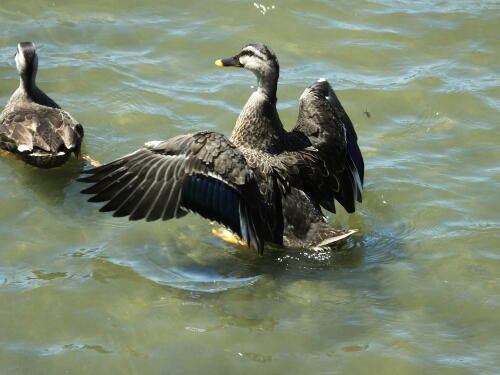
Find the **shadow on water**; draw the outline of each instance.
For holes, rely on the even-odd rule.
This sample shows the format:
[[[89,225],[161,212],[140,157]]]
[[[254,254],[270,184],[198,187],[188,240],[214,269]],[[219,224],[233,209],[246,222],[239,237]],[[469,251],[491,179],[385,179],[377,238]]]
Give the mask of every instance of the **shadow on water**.
[[[232,289],[252,286],[262,278],[281,279],[290,282],[301,280],[313,281],[334,279],[339,272],[353,270],[360,273],[364,270],[382,263],[391,263],[405,256],[403,249],[403,235],[380,227],[380,231],[369,231],[370,224],[366,223],[363,230],[349,239],[345,245],[338,249],[312,250],[267,246],[264,256],[259,257],[254,250],[238,246],[231,246],[208,236],[193,236],[189,239],[180,238],[161,243],[153,241],[137,246],[130,247],[126,244],[110,244],[100,254],[110,254],[103,261],[113,268],[117,266],[127,268],[124,272],[133,271],[140,277],[164,286],[194,292],[218,293]],[[127,249],[113,250],[118,245]]]
[[[82,159],[77,159],[73,157],[63,166],[50,169],[43,169],[34,167],[17,160],[2,161],[11,165],[11,167],[17,180],[22,187],[31,190],[39,201],[51,206],[58,206],[63,204],[66,196],[65,190],[81,173],[84,167],[85,163]]]

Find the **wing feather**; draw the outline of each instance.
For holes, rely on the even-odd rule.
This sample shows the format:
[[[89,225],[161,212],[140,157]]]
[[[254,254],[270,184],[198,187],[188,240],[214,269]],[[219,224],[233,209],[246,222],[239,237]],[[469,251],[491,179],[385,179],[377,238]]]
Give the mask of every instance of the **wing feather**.
[[[129,216],[130,220],[145,219],[149,221],[161,219],[166,220],[184,215],[188,210],[195,212],[208,219],[217,221],[231,229],[262,253],[264,242],[275,239],[277,235],[266,230],[269,226],[264,223],[265,212],[267,202],[260,193],[255,175],[241,152],[222,135],[214,132],[200,132],[175,137],[169,140],[149,142],[142,149],[105,165],[85,171],[87,175],[78,180],[94,184],[81,192],[95,195],[88,200],[107,202],[100,211],[114,211],[113,216]]]
[[[334,199],[338,201],[348,212],[354,212],[356,200],[361,202],[362,196],[364,165],[362,155],[357,142],[357,136],[351,121],[330,85],[326,80],[320,80],[305,90],[300,99],[299,114],[297,124],[293,131],[306,136],[312,146],[317,149],[326,167],[327,172],[323,177],[312,179],[317,187],[311,196],[324,207],[335,213]]]

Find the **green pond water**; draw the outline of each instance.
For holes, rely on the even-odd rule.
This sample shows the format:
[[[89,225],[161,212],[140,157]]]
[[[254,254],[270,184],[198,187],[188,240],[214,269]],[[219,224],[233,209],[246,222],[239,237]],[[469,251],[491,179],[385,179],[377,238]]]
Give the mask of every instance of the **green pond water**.
[[[85,164],[77,159],[56,170],[37,170],[14,160],[0,159],[0,374],[498,374],[500,366],[500,129],[500,5],[498,1],[449,0],[263,1],[63,1],[3,0],[0,4],[0,102],[3,107],[18,84],[13,55],[19,41],[35,41],[39,49],[39,86],[83,124],[86,132],[84,151],[103,163],[137,149],[144,143],[206,128],[229,135],[238,114],[256,82],[250,71],[215,68],[214,59],[235,55],[246,42],[258,41],[270,44],[281,62],[278,109],[289,129],[295,123],[298,99],[304,88],[322,76],[331,82],[357,129],[366,164],[364,201],[354,215],[330,215],[331,226],[360,229],[341,251],[321,252],[270,250],[261,258],[251,249],[230,246],[211,236],[211,224],[195,215],[167,222],[131,222],[98,212],[99,205],[87,203],[83,184],[75,181]]]

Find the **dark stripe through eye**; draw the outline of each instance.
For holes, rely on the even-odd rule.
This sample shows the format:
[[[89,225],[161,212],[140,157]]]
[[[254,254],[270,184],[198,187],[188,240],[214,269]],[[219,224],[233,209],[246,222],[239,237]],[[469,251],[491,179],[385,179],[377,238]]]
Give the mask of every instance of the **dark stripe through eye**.
[[[254,56],[262,60],[262,56],[261,58],[260,56],[255,54],[253,51],[249,50],[245,50],[240,53],[240,56]]]

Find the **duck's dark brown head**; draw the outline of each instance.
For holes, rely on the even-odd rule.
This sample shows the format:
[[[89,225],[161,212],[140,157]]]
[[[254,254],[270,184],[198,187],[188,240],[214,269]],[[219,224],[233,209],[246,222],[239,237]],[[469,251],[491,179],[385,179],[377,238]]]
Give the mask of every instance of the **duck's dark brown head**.
[[[222,67],[240,67],[252,71],[257,77],[259,88],[273,96],[275,96],[277,82],[279,75],[279,64],[276,56],[272,49],[262,43],[252,43],[244,46],[239,54],[229,58],[220,59],[215,62],[215,65]]]
[[[15,58],[17,69],[23,81],[30,81],[34,82],[36,76],[38,65],[38,58],[36,52],[36,47],[34,43],[30,42],[22,42],[18,44],[16,53]]]
[[[267,45],[260,43],[252,43],[244,46],[239,54],[229,58],[220,59],[215,62],[216,66],[227,67],[231,66],[234,67],[241,67],[249,70],[259,75],[266,75],[273,72],[278,74],[279,70],[279,65],[275,54]]]

